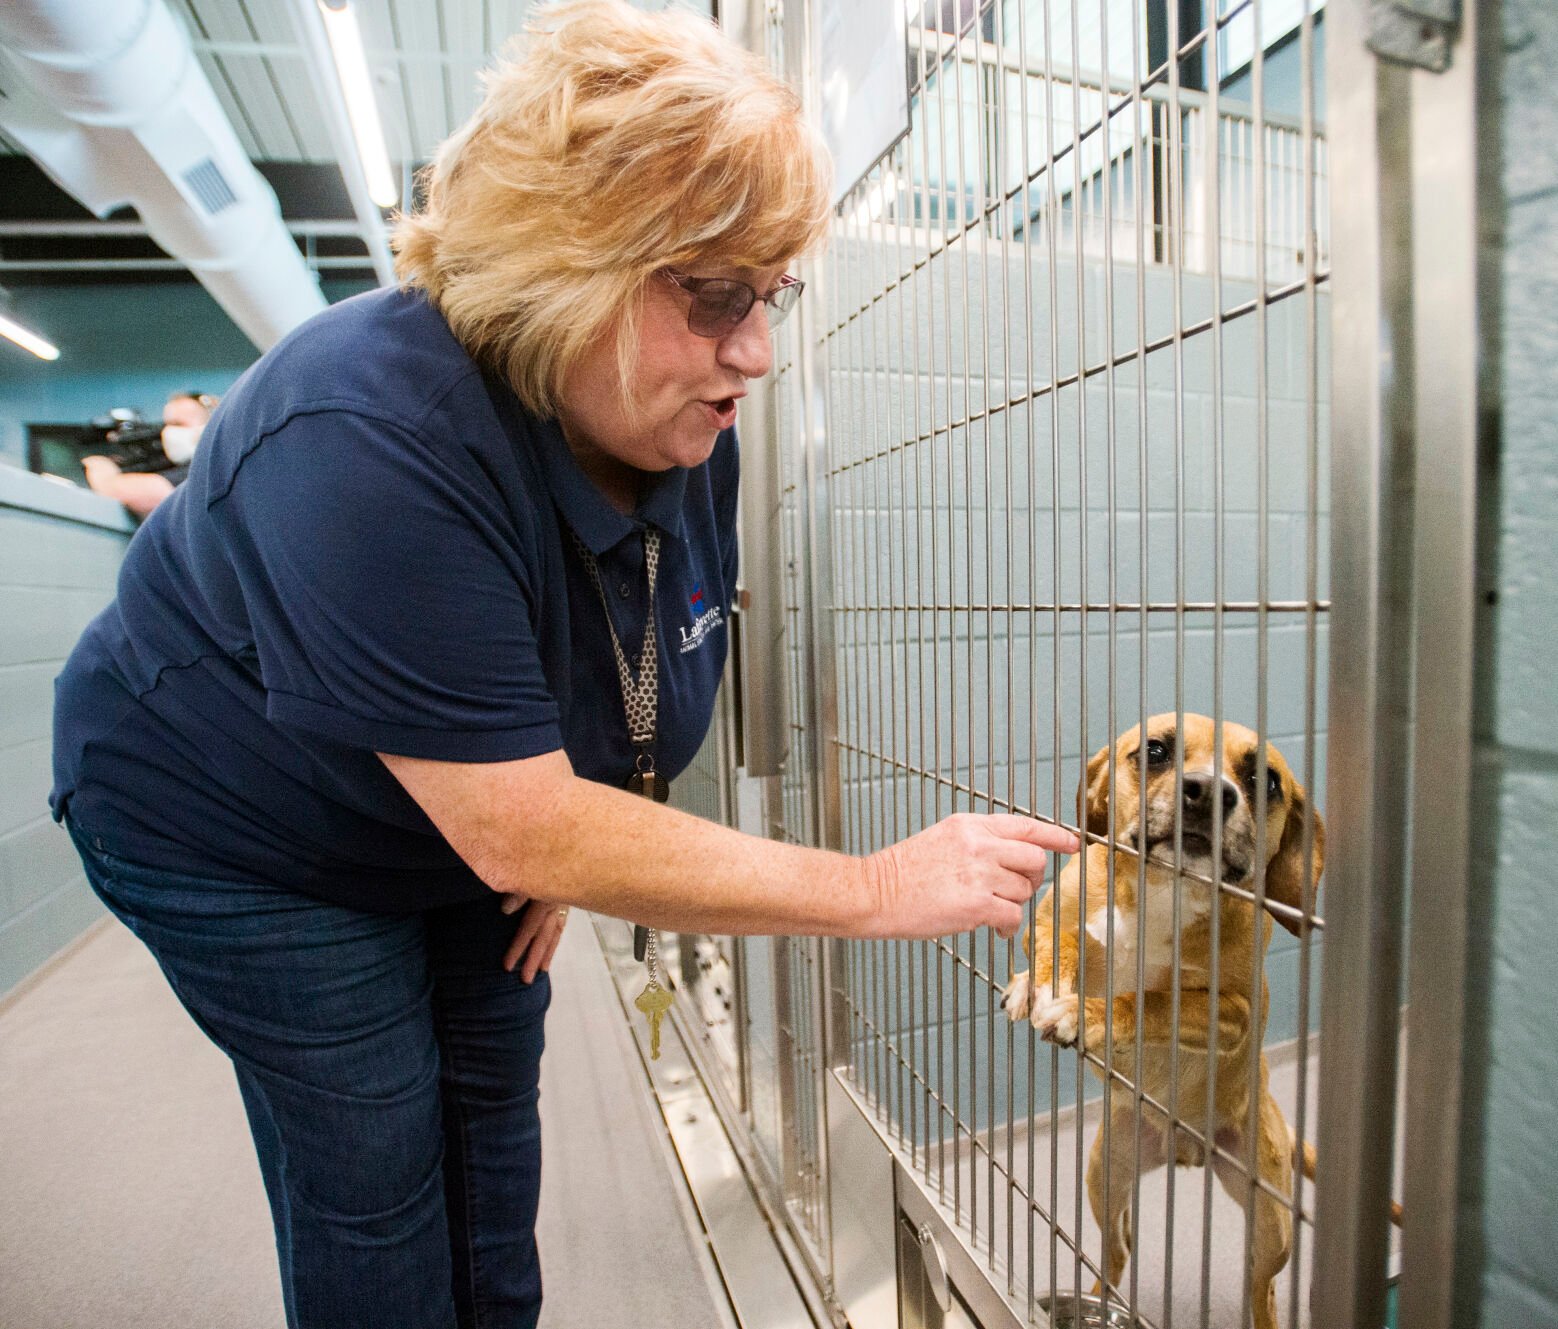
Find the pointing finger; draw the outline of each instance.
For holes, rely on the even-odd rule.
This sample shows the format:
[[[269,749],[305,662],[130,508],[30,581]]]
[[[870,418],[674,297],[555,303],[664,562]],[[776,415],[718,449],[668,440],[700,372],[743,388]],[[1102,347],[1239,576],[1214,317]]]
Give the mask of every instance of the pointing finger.
[[[1064,854],[1074,854],[1080,850],[1080,841],[1074,833],[1057,825],[1021,815],[996,813],[984,816],[980,823],[994,834],[1007,839],[1022,841],[1044,849]]]

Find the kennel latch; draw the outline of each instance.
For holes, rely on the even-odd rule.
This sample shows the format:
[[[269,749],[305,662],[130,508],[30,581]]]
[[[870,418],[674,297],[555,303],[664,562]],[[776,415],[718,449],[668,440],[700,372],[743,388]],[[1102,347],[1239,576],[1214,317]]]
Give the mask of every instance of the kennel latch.
[[[1460,0],[1372,0],[1370,9],[1368,47],[1382,58],[1439,73],[1448,68],[1452,46],[1460,31]]]
[[[929,1223],[921,1223],[915,1233],[924,1267],[928,1292],[943,1314],[949,1311],[951,1306],[950,1284],[945,1257]]]

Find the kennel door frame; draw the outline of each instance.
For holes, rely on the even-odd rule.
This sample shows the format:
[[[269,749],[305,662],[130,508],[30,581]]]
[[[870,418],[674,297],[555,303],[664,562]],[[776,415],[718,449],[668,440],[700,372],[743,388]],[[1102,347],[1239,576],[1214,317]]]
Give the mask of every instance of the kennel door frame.
[[[1332,658],[1331,723],[1348,741],[1330,748],[1336,858],[1328,868],[1316,1254],[1328,1277],[1316,1286],[1315,1322],[1364,1329],[1383,1323],[1394,1104],[1402,1085],[1406,1093],[1401,1320],[1420,1329],[1452,1329],[1461,1225],[1460,1164],[1476,690],[1487,650],[1477,642],[1480,513],[1496,470],[1498,363],[1498,238],[1489,218],[1499,205],[1500,6],[1496,0],[1468,0],[1444,70],[1408,69],[1368,49],[1369,8],[1358,0],[1331,0],[1329,67],[1335,171],[1357,187],[1333,194],[1333,584],[1335,637],[1356,647]],[[1396,1064],[1402,973],[1411,1016],[1405,1067]]]
[[[1412,465],[1410,304],[1410,221],[1398,183],[1408,171],[1408,74],[1368,53],[1366,5],[1342,2],[1328,6],[1327,87],[1333,173],[1355,185],[1332,196],[1332,549],[1333,635],[1351,647],[1331,659],[1329,717],[1334,735],[1327,778],[1332,852],[1326,867],[1326,941],[1322,963],[1321,1068],[1314,1260],[1327,1274],[1314,1293],[1316,1323],[1352,1329],[1384,1323],[1387,1232],[1383,1223],[1391,1182],[1408,810],[1408,756],[1411,746],[1411,640]]]
[[[1414,73],[1414,312],[1419,372],[1416,384],[1420,470],[1417,573],[1422,588],[1417,614],[1417,659],[1433,665],[1418,672],[1408,979],[1413,1025],[1423,1040],[1408,1043],[1403,1198],[1408,1221],[1404,1236],[1399,1321],[1419,1329],[1454,1329],[1459,1285],[1478,1273],[1461,1262],[1461,1150],[1466,1106],[1463,1079],[1469,1007],[1473,826],[1493,820],[1491,782],[1475,780],[1477,698],[1492,667],[1491,593],[1497,539],[1502,316],[1502,227],[1489,224],[1503,206],[1502,105],[1504,45],[1501,5],[1491,0],[1467,0],[1448,69]],[[1446,338],[1445,328],[1477,328],[1477,337]]]

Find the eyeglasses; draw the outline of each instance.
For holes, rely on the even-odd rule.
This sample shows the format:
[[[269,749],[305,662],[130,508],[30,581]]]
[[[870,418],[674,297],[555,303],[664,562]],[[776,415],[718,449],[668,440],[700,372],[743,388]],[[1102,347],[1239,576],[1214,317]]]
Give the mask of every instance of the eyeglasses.
[[[767,307],[769,327],[776,327],[794,308],[805,286],[805,282],[791,275],[783,275],[772,290],[760,296],[751,285],[737,280],[692,277],[669,268],[661,270],[668,279],[692,296],[688,314],[688,329],[696,335],[711,338],[721,338],[734,330],[744,321],[755,302],[761,300]]]

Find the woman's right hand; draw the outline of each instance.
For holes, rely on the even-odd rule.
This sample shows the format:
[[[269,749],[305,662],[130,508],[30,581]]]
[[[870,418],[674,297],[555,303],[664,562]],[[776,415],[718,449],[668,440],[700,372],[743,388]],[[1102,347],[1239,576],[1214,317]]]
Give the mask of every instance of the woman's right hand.
[[[1057,826],[1014,814],[955,814],[918,833],[865,858],[867,882],[876,894],[876,907],[867,935],[905,939],[928,939],[991,925],[1002,937],[1014,937],[1021,926],[1023,906],[1043,884],[1049,852],[1072,855],[1081,848],[1076,835]]]

